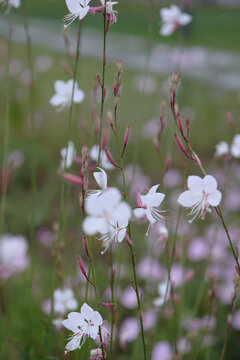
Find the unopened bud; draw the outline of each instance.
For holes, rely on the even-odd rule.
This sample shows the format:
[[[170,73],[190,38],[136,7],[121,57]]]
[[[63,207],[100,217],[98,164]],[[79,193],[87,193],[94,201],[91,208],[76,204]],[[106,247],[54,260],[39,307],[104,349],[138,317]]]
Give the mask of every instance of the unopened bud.
[[[165,172],[167,172],[168,171],[171,164],[171,162],[172,158],[170,154],[168,154],[165,165]]]
[[[130,136],[131,128],[129,124],[125,132],[124,141],[123,148],[122,152],[121,157],[123,157],[126,147],[127,144]]]
[[[90,261],[92,260],[90,256],[89,251],[87,238],[84,234],[83,239],[84,247],[86,254]]]
[[[113,166],[119,168],[121,171],[122,169],[120,166],[116,164],[109,150],[107,149],[109,148],[105,148],[105,152],[108,159]]]
[[[83,179],[79,177],[69,173],[63,173],[65,174],[61,174],[61,177],[66,180],[77,185],[83,185]]]
[[[82,273],[88,282],[92,284],[94,286],[95,286],[93,282],[88,278],[83,262],[80,256],[78,256],[78,260],[79,266],[82,272]]]

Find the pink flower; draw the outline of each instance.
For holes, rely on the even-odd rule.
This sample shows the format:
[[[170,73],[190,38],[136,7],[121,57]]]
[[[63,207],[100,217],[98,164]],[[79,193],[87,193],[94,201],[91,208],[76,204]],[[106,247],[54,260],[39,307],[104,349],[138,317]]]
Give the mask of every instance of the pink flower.
[[[151,360],[171,360],[172,358],[172,350],[170,344],[166,341],[160,341],[155,344],[152,354]]]

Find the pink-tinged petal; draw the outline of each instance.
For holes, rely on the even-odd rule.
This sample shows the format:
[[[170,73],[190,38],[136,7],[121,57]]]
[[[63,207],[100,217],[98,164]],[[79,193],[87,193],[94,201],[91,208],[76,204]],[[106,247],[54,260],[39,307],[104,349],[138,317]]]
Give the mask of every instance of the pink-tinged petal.
[[[188,179],[188,186],[189,190],[190,190],[194,193],[203,193],[204,186],[203,179],[198,176],[189,176]]]
[[[178,19],[179,23],[179,24],[183,26],[188,24],[192,21],[192,17],[191,15],[186,13],[181,13],[183,14],[180,14]]]
[[[101,326],[103,324],[103,320],[101,315],[96,311],[94,311],[91,317],[91,320],[93,324],[97,326]]]
[[[98,185],[101,189],[106,189],[107,187],[107,175],[105,171],[103,169],[99,168],[97,168],[101,171],[99,172],[94,172],[94,174],[93,174],[96,181]]]
[[[118,232],[117,238],[117,240],[120,244],[122,242],[126,234],[126,228],[122,229]]]
[[[134,216],[139,219],[143,218],[143,216],[144,218],[146,214],[146,210],[141,208],[137,208],[133,210]]]
[[[81,314],[83,318],[87,320],[91,320],[94,313],[94,311],[88,304],[84,303],[81,308]]]
[[[54,106],[58,106],[62,105],[62,104],[65,100],[62,95],[56,94],[55,95],[51,97],[50,102],[51,105]]]
[[[160,30],[160,35],[164,36],[168,36],[172,34],[173,33],[175,29],[175,25],[172,23],[165,23],[167,24],[163,24]]]
[[[62,321],[63,326],[75,333],[79,331],[79,327],[80,327],[84,324],[84,320],[81,314],[77,312],[70,312],[72,313],[68,314],[68,319]]]
[[[67,343],[65,348],[66,350],[66,352],[73,351],[80,347],[80,343],[82,336],[78,335],[77,337],[77,335],[75,336]]]
[[[191,207],[195,205],[201,198],[196,197],[192,192],[193,191],[187,190],[180,195],[177,200],[179,204],[183,206],[184,207]]]
[[[217,183],[216,179],[212,176],[210,175],[206,175],[203,180],[204,188],[205,193],[210,194],[208,193],[214,192],[217,188]]]
[[[222,197],[221,191],[217,190],[209,194],[208,198],[207,199],[209,200],[207,200],[210,205],[214,207],[218,206],[220,204]]]

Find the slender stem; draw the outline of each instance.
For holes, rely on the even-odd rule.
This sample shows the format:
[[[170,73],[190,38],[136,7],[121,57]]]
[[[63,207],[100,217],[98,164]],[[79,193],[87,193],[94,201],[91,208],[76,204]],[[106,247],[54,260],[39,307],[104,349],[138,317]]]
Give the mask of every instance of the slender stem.
[[[134,282],[136,291],[137,300],[139,317],[141,330],[142,344],[143,345],[144,359],[147,360],[146,348],[144,330],[142,314],[140,297],[139,294],[139,290],[137,277],[136,270],[136,259],[134,251],[132,246],[130,246],[131,256],[132,266],[134,278]],[[115,124],[115,132],[117,147],[118,151],[122,174],[123,184],[123,188],[125,196],[126,201],[128,200],[126,182],[125,178],[124,165],[123,157],[121,156],[121,152],[119,136],[118,130],[117,113],[117,106],[115,106],[114,118]],[[128,229],[130,238],[131,238],[131,230],[130,225],[129,223]]]
[[[114,281],[115,275],[113,267],[113,260],[112,247],[110,243],[110,253],[111,271],[111,303],[114,304]],[[113,355],[113,338],[114,320],[114,310],[112,306],[111,313],[111,331],[110,340],[109,355],[109,359],[111,360]]]
[[[2,194],[1,198],[0,221],[0,235],[4,230],[4,223],[5,215],[6,199],[7,183],[8,171],[8,167],[6,161],[9,145],[9,118],[10,96],[10,65],[12,46],[12,28],[11,17],[8,13],[8,21],[9,25],[8,36],[8,48],[7,59],[6,70],[7,68],[6,75],[6,87],[5,91],[6,97],[5,122],[4,127],[4,134],[3,157],[3,169],[1,183],[2,181]]]
[[[53,297],[54,291],[56,287],[57,273],[57,266],[60,248],[60,243],[62,238],[63,232],[64,219],[65,211],[65,203],[66,183],[63,181],[61,184],[60,200],[60,204],[59,221],[58,220],[59,227],[57,235],[56,248],[56,252],[54,264],[52,281],[51,302],[51,311],[49,319],[49,328],[48,345],[47,349],[49,356],[51,351],[51,346],[52,336],[50,336],[50,331],[54,313],[54,301]],[[76,50],[73,77],[73,84],[71,98],[71,103],[69,111],[68,127],[67,136],[67,144],[71,137],[73,117],[73,101],[76,81],[78,65],[79,57],[80,42],[81,28],[81,22],[79,22],[79,25],[77,37],[77,46]],[[68,154],[68,147],[65,155],[64,164],[64,169],[66,169],[66,162]]]
[[[101,89],[102,87],[101,98],[101,106],[100,119],[99,138],[98,142],[99,144],[98,162],[98,166],[100,166],[101,147],[102,139],[103,116],[104,107],[105,95],[105,81],[106,61],[106,41],[107,31],[106,33],[107,27],[107,19],[106,8],[104,8],[103,18],[104,26],[104,30],[103,49],[103,55],[102,72]]]

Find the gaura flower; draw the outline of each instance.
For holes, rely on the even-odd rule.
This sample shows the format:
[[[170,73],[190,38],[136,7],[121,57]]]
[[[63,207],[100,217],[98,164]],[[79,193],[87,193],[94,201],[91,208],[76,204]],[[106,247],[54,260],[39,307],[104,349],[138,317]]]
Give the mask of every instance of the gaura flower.
[[[69,289],[56,289],[54,292],[54,312],[59,313],[63,315],[64,314],[68,311],[70,310],[74,310],[77,308],[78,304],[74,296],[72,289],[67,288]]]
[[[100,194],[90,195],[86,200],[86,204],[85,208],[88,215],[83,222],[83,231],[88,235],[93,235],[99,233],[102,235],[100,239],[104,242],[106,251],[111,242],[122,242],[126,234],[128,223],[131,218],[131,209],[129,205],[125,202],[121,200],[121,193],[115,188],[111,188]]]
[[[210,175],[206,175],[203,179],[198,176],[188,176],[188,186],[189,190],[183,192],[178,198],[178,203],[184,207],[192,208],[190,215],[193,215],[193,218],[189,221],[190,223],[198,216],[203,219],[204,219],[207,213],[211,211],[209,208],[210,206],[217,207],[221,201],[222,195],[220,191],[216,189],[218,187],[216,179]]]
[[[233,141],[231,147],[231,152],[232,156],[236,158],[240,158],[240,134],[237,134],[233,139]]]
[[[227,142],[223,141],[220,142],[220,143],[215,146],[216,150],[215,155],[216,157],[220,157],[229,153],[229,146]]]
[[[154,301],[154,306],[159,307],[163,305],[164,303],[165,297],[167,302],[169,300],[170,292],[170,287],[171,287],[167,280],[158,284],[158,291],[159,297],[157,297]]]
[[[11,7],[17,8],[20,7],[21,3],[21,1],[19,0],[0,0],[0,3],[4,3],[3,4],[8,6],[8,9],[9,11]]]
[[[66,4],[68,8],[70,13],[64,17],[64,20],[69,22],[67,23],[69,24],[64,25],[65,28],[71,24],[76,18],[80,18],[78,19],[81,20],[86,16],[90,9],[90,6],[87,4],[89,4],[91,0],[66,0]]]
[[[146,195],[140,195],[139,193],[138,202],[138,208],[134,209],[134,216],[139,219],[144,218],[146,217],[150,223],[150,225],[153,225],[156,221],[163,220],[165,219],[158,208],[161,204],[165,197],[166,196],[162,193],[158,193],[156,192],[159,186],[159,183],[158,185],[152,186]]]
[[[183,26],[189,24],[192,20],[192,16],[186,13],[182,13],[179,7],[175,5],[173,5],[169,8],[162,8],[160,11],[160,16],[163,24],[160,30],[160,34],[164,36],[168,36],[172,34],[175,30],[181,26]]]
[[[72,166],[73,160],[76,155],[76,150],[73,142],[71,141],[68,142],[68,147],[66,148],[62,148],[60,152],[62,158],[61,163],[61,168],[65,169],[64,168],[64,167],[68,168]],[[66,164],[65,162],[66,160]]]
[[[56,107],[57,111],[61,111],[65,108],[70,106],[71,105],[72,95],[73,90],[74,92],[73,99],[73,103],[80,103],[84,100],[85,96],[84,92],[79,88],[77,82],[75,82],[74,90],[73,87],[73,79],[71,79],[66,82],[59,80],[55,81],[55,82],[54,86],[56,93],[50,100],[50,104],[55,107]]]
[[[118,12],[115,10],[113,10],[113,6],[119,3],[115,1],[113,3],[111,0],[106,2],[106,9],[107,17],[110,24],[111,22],[111,24],[117,21],[117,16]],[[104,4],[105,6],[105,0],[100,0],[103,6]]]
[[[99,327],[103,324],[103,320],[101,316],[98,312],[93,310],[90,306],[84,303],[81,308],[81,313],[76,312],[72,312],[68,314],[68,318],[62,322],[63,326],[69,330],[73,332],[73,334],[70,338],[70,341],[67,343],[65,353],[75,350],[82,347],[87,337],[91,337],[94,341],[97,337],[99,332]]]
[[[99,167],[97,169],[101,171],[95,172],[94,171],[93,175],[97,183],[101,190],[90,190],[90,196],[93,195],[98,195],[98,196],[102,194],[102,193],[108,189],[107,186],[107,175],[105,171]]]

